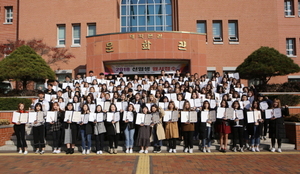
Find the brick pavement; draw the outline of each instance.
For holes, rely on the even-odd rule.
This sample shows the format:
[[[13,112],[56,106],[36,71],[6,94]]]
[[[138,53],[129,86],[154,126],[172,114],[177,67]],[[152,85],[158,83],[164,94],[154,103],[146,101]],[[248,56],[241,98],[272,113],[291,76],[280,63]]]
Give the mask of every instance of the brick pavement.
[[[125,174],[140,173],[145,174],[149,173],[154,174],[176,173],[180,174],[189,173],[187,174],[196,173],[271,173],[300,173],[299,160],[300,162],[300,153],[296,151],[290,151],[292,152],[276,153],[266,152],[254,153],[250,152],[240,153],[234,153],[230,152],[225,154],[217,152],[209,154],[200,153],[188,154],[181,153],[173,154],[166,153],[156,154],[151,153],[147,154],[140,154],[136,153],[130,154],[126,154],[120,153],[116,155],[105,154],[101,155],[92,154],[88,155],[75,154],[71,155],[59,154],[48,154],[40,155],[32,153],[25,155],[14,153],[0,153],[0,173],[70,173],[74,174],[79,173],[112,173]]]

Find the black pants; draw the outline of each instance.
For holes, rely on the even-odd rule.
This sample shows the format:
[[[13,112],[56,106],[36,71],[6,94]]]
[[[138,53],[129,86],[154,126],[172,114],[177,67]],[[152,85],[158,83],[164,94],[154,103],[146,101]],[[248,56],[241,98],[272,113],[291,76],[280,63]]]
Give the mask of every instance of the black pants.
[[[62,134],[61,130],[57,130],[59,131],[54,131],[52,132],[53,140],[53,145],[54,149],[57,148],[61,148],[61,142],[62,144],[61,139],[61,132]]]
[[[44,132],[45,128],[44,125],[40,125],[40,126],[33,127],[33,132],[34,146],[37,151],[40,148],[45,148]]]
[[[102,152],[104,145],[104,133],[102,133],[98,135],[95,135],[96,145],[96,151],[100,151],[101,150]]]
[[[260,127],[263,127],[264,131],[263,129],[263,136],[266,136],[267,134],[269,122],[270,120],[269,119],[265,119],[263,124],[264,125]]]
[[[276,138],[271,138],[271,143],[273,148],[275,148],[275,144]],[[282,140],[283,139],[277,139],[278,148],[281,148]]]
[[[115,134],[117,135],[108,135],[109,145],[110,148],[117,148],[119,139],[119,134]]]
[[[244,128],[242,127],[232,127],[233,143],[233,147],[236,147],[237,143],[237,140],[239,140],[240,147],[243,147],[243,136]]]
[[[169,148],[172,149],[176,149],[176,138],[172,138],[168,140],[169,142]]]
[[[189,148],[187,147],[192,148],[193,148],[193,137],[194,131],[183,131],[182,134],[183,132],[184,142],[185,148]]]
[[[14,128],[15,134],[17,138],[17,146],[18,148],[22,148],[27,147],[27,144],[25,138],[25,124],[16,125],[15,123]]]

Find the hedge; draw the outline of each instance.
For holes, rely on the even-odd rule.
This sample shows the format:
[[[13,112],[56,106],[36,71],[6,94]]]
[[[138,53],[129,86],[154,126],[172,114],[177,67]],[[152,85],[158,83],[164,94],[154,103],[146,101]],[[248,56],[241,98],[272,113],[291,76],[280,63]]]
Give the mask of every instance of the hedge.
[[[23,98],[0,98],[0,110],[17,110],[18,108],[18,104],[20,103],[24,103],[25,105],[25,109],[28,110],[28,109],[31,105],[32,101],[31,99]]]
[[[282,94],[284,95],[277,94],[279,95],[266,95],[269,99],[273,101],[276,97],[276,99],[280,99],[281,103],[282,106],[286,105],[291,106],[297,106],[300,102],[300,96],[298,95]]]

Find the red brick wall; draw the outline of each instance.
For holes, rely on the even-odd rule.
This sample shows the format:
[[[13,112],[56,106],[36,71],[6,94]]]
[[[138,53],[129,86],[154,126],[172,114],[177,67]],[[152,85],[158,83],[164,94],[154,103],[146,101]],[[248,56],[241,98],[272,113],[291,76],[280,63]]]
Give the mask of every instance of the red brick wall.
[[[17,28],[17,0],[0,0],[0,44],[5,42],[8,40],[16,40]],[[7,7],[8,6],[12,6],[13,8],[13,23],[11,24],[4,24],[5,22],[5,7]]]
[[[12,118],[12,111],[1,111],[0,114],[0,119],[6,119],[10,121],[11,124]]]
[[[295,144],[295,148],[296,150],[300,150],[300,124],[298,123],[286,123],[285,126],[286,131],[286,135],[290,142],[291,143]]]
[[[13,127],[1,128],[0,126],[0,146],[6,145],[5,144],[5,142],[9,140],[10,140],[10,139],[14,132]]]

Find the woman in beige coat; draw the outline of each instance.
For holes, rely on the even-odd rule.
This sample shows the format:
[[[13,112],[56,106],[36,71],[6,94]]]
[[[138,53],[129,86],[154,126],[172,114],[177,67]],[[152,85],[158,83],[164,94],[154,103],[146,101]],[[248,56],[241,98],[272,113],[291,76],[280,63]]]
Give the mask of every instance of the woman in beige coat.
[[[153,127],[152,132],[150,139],[152,142],[153,140],[154,148],[153,153],[159,153],[161,152],[162,140],[166,139],[165,138],[165,134],[162,122],[162,119],[165,114],[163,109],[158,107],[157,105],[152,105],[151,108],[151,112],[154,116],[154,114],[159,114],[159,122],[157,123],[153,123],[152,126]]]
[[[170,121],[169,122],[165,122],[165,135],[167,140],[168,138],[169,146],[169,153],[173,153],[172,152],[176,153],[176,139],[179,138],[178,124],[176,120],[175,122]],[[168,107],[168,111],[177,111],[177,108],[175,108],[175,103],[172,101],[170,101]],[[180,116],[180,114],[178,114],[178,119]]]

